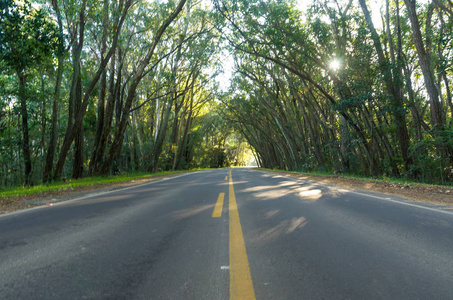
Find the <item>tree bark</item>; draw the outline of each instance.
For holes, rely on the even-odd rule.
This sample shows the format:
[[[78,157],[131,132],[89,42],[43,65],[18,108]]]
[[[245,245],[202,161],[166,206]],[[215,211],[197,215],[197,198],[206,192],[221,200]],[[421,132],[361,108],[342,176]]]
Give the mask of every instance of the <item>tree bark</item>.
[[[99,86],[97,119],[96,126],[96,130],[93,150],[90,161],[89,168],[89,174],[92,175],[95,163],[98,159],[99,151],[104,124],[105,110],[105,102],[107,86],[107,71],[104,69],[101,76]],[[103,24],[103,28],[101,42],[100,56],[101,60],[103,59],[106,51],[107,46],[106,43],[108,34],[109,16],[109,0],[104,0],[103,15],[104,13]],[[113,54],[111,63],[114,64],[115,58]]]
[[[75,117],[75,121],[74,124],[68,124],[63,144],[61,148],[59,159],[55,169],[54,178],[57,179],[61,176],[67,156],[78,129],[82,127],[83,121],[91,94],[107,64],[116,49],[120,32],[128,11],[132,4],[132,0],[127,0],[124,4],[123,11],[115,29],[116,29],[112,44],[106,56],[102,61],[96,73],[92,79],[84,94],[81,108]],[[83,36],[83,28],[85,23],[84,19],[85,15],[84,10],[82,8],[80,20],[80,36]]]
[[[180,144],[178,148],[177,158],[174,169],[177,170],[181,169],[182,159],[186,150],[187,144],[188,132],[192,122],[193,104],[193,97],[191,97],[190,107],[189,112],[183,134]]]
[[[392,76],[392,70],[390,66],[390,61],[385,57],[379,37],[374,27],[370,14],[366,5],[365,0],[359,0],[363,12],[377,53],[378,55],[380,69],[382,70],[387,92],[391,98],[392,106],[393,106],[392,113],[395,119],[397,130],[398,141],[403,159],[405,163],[406,170],[408,170],[413,162],[409,154],[410,141],[406,123],[404,104],[402,91],[400,87],[402,83],[399,75],[395,76],[395,80]],[[388,38],[393,39],[390,35]],[[398,70],[395,74],[399,74]]]
[[[19,81],[19,97],[22,120],[22,129],[23,137],[22,146],[24,161],[24,175],[25,185],[31,185],[31,172],[32,168],[31,159],[30,148],[29,135],[28,116],[26,90],[26,83],[27,75],[25,75],[23,71],[18,71],[17,74]]]
[[[95,175],[101,175],[101,170],[104,156],[111,130],[113,121],[115,107],[115,103],[119,102],[121,86],[122,78],[122,59],[121,50],[122,49],[118,48],[118,67],[116,83],[114,79],[115,67],[115,60],[112,61],[110,72],[109,95],[107,102],[104,121],[103,129],[97,150],[96,159],[94,162],[93,173]]]
[[[430,105],[431,121],[433,126],[437,126],[439,130],[442,129],[444,125],[442,121],[442,111],[439,100],[439,96],[437,88],[435,82],[434,75],[430,65],[429,57],[424,45],[422,35],[421,33],[419,20],[416,11],[416,0],[403,0],[407,8],[409,17],[411,24],[413,40],[416,47],[419,64],[422,70],[426,88],[428,94]]]
[[[84,145],[83,126],[75,127],[75,132],[74,145],[75,147],[73,165],[73,173],[72,177],[75,179],[83,178],[84,152]],[[77,82],[76,93],[74,107],[76,113],[75,115],[79,114],[81,109],[82,101],[82,87],[80,73]]]
[[[153,146],[153,150],[151,156],[151,163],[149,169],[150,172],[157,172],[158,166],[158,160],[160,155],[162,151],[162,148],[165,137],[172,106],[174,100],[173,96],[166,105],[164,116],[159,128],[157,137],[155,142]]]
[[[300,111],[302,114],[304,120],[306,120],[306,127],[308,130],[308,134],[310,138],[314,153],[315,158],[318,164],[321,168],[324,164],[324,160],[321,149],[321,146],[315,134],[314,129],[306,111],[306,107],[303,102],[303,101],[298,93],[297,89],[296,89],[292,80],[287,74],[285,74],[287,78],[289,85],[290,92],[297,101],[299,103]]]
[[[55,88],[53,95],[52,110],[52,114],[51,127],[50,138],[47,150],[46,158],[46,162],[43,175],[43,182],[45,183],[51,181],[53,164],[54,160],[57,143],[58,129],[58,104],[60,100],[60,95],[62,78],[64,69],[64,58],[65,52],[62,51],[57,57],[58,63],[57,75],[56,79]],[[60,38],[63,39],[63,25],[60,12],[58,6],[57,0],[53,0],[52,4],[57,16],[57,22],[58,22]]]
[[[101,169],[101,174],[108,174],[110,170],[115,157],[117,156],[121,149],[123,139],[129,117],[130,110],[133,102],[136,96],[136,89],[142,78],[143,73],[146,67],[149,63],[162,36],[168,27],[180,13],[184,6],[187,0],[181,0],[175,10],[162,24],[157,31],[150,48],[144,59],[140,64],[129,87],[128,94],[124,106],[121,121],[105,161]]]

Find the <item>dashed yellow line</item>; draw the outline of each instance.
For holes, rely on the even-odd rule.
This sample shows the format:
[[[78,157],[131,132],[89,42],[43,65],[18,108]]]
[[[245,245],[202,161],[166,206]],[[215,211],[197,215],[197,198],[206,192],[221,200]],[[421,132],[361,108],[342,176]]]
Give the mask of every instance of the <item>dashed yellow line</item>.
[[[255,295],[248,261],[246,251],[237,205],[235,195],[231,171],[230,169],[229,178],[229,239],[230,261],[230,300],[243,299],[241,300],[251,299],[255,299]]]
[[[225,193],[220,193],[213,212],[212,217],[215,218],[221,217],[222,212],[223,208],[224,198]]]

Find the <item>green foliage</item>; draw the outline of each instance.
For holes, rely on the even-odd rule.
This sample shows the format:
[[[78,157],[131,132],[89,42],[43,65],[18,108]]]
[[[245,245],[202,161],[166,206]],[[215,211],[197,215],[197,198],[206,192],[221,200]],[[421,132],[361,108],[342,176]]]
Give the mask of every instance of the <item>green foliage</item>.
[[[235,131],[233,126],[225,120],[225,111],[210,111],[206,116],[204,116],[200,125],[194,128],[195,130],[191,132],[189,146],[191,155],[185,162],[190,168],[199,167],[203,167],[218,168],[234,166],[247,166],[251,159],[251,151],[248,144],[244,142],[242,136]]]
[[[47,11],[42,8],[35,9],[29,1],[20,2],[12,1],[8,1],[1,11],[0,36],[0,60],[4,62],[7,66],[17,72],[22,72],[28,68],[44,63],[50,59],[52,54],[63,51],[62,37],[59,34],[58,27],[50,18]]]
[[[441,151],[449,151],[445,149],[452,149],[453,145],[453,128],[443,130],[439,135],[431,135],[416,143],[415,142],[411,148],[411,154],[414,159],[414,163],[408,171],[407,176],[414,178],[419,178],[422,182],[431,183],[453,184],[453,170],[452,166],[448,161],[452,153],[445,152],[438,153]]]
[[[176,2],[136,1],[127,14],[115,52],[105,69],[105,100],[113,99],[112,127],[107,134],[106,149],[101,155],[101,163],[106,160],[122,119],[128,124],[122,140],[120,153],[115,156],[111,173],[144,171],[153,168],[164,170],[247,165],[255,155],[262,167],[379,176],[404,176],[424,181],[449,183],[453,147],[451,98],[453,22],[439,6],[433,8],[431,28],[427,28],[428,11],[426,5],[419,5],[418,12],[430,60],[442,98],[442,113],[445,126],[433,127],[421,70],[412,38],[411,24],[404,5],[400,2],[401,38],[399,42],[395,2],[390,2],[390,34],[377,27],[386,61],[380,61],[358,2],[314,0],[306,13],[299,11],[298,0],[282,1],[214,0],[214,9],[201,2],[190,1],[175,21],[169,26],[156,47],[136,89],[131,86],[163,20],[173,11]],[[66,125],[70,123],[70,90],[73,73],[74,48],[79,42],[80,16],[84,17],[84,37],[80,63],[82,97],[100,67],[103,39],[107,49],[112,45],[122,2],[86,1],[85,14],[81,14],[83,1],[55,1],[45,4],[28,1],[5,0],[0,2],[0,158],[1,186],[14,186],[24,181],[24,162],[20,99],[25,99],[28,110],[33,183],[39,183],[51,134],[52,101],[56,95],[57,56],[65,51],[66,55],[61,62],[63,73],[57,108],[58,123],[57,144],[63,144]],[[107,103],[100,103],[102,89],[99,81],[89,98],[83,121],[83,165],[86,174],[96,152],[97,128],[104,126]],[[230,91],[223,93],[213,79],[222,67],[224,50],[234,56],[234,73]],[[398,116],[407,120],[410,160],[404,161]],[[396,102],[384,77],[388,69],[402,96],[402,102]],[[71,178],[74,152],[72,147],[64,166],[64,176]],[[132,112],[123,112],[129,93],[133,93]],[[26,78],[26,87],[18,92],[18,74]],[[62,31],[69,36],[61,36],[58,20],[62,21]],[[340,61],[339,67],[331,67],[332,60]]]
[[[229,40],[235,50],[236,66],[237,71],[227,104],[233,119],[256,151],[262,166],[273,168],[359,174],[371,176],[406,176],[420,180],[431,180],[445,183],[452,160],[451,137],[446,129],[426,128],[430,118],[425,100],[418,93],[423,94],[422,80],[411,35],[411,29],[405,10],[400,8],[402,34],[398,36],[395,6],[390,5],[390,37],[385,30],[377,28],[384,50],[384,59],[379,56],[359,4],[354,2],[344,2],[314,1],[304,18],[294,11],[293,3],[269,0],[256,5],[241,2],[227,3],[224,15],[231,23]],[[447,33],[451,20],[446,21],[441,14],[433,13],[432,18],[438,21],[433,28],[426,28],[433,36],[431,40],[437,51],[431,50],[431,60],[440,72],[447,69],[441,55],[451,56],[449,47],[440,41],[452,39],[451,32]],[[447,83],[439,79],[440,87],[447,93]],[[420,15],[423,24],[427,8],[422,8]],[[335,68],[330,65],[333,60],[340,61],[340,67]],[[451,81],[451,74],[446,73],[445,81]],[[408,126],[409,137],[401,130]],[[420,89],[415,94],[412,89],[415,84]],[[415,134],[423,137],[420,142],[415,140]],[[447,117],[449,109],[445,106],[443,111]],[[416,118],[421,115],[423,124]],[[404,120],[413,126],[404,125]],[[425,150],[417,153],[416,148]],[[445,102],[449,96],[443,95]]]

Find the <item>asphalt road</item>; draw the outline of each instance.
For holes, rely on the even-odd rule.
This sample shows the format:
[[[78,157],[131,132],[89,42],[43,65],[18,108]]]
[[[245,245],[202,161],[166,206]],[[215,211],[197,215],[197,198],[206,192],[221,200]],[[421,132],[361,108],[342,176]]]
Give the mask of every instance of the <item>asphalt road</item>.
[[[0,299],[245,299],[249,298],[264,299],[453,299],[453,213],[429,205],[415,204],[385,195],[352,192],[249,169],[233,169],[231,178],[227,169],[193,173],[166,180],[68,202],[23,211],[0,216]],[[214,215],[216,205],[220,207]]]

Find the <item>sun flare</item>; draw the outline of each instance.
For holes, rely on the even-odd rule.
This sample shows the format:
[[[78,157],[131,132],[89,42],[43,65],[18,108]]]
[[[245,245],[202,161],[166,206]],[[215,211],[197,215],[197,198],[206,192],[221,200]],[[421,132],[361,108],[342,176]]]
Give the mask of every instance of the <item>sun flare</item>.
[[[329,66],[331,67],[329,68],[333,70],[337,70],[341,67],[341,63],[338,59],[334,59],[330,62]]]

